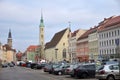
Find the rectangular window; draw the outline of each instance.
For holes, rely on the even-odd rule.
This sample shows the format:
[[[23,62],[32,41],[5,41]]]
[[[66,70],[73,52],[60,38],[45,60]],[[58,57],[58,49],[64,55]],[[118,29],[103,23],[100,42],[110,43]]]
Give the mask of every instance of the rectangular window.
[[[116,35],[116,29],[115,31],[115,37]]]
[[[120,31],[118,29],[118,37],[120,35]]]
[[[108,45],[108,39],[107,41],[107,47]]]
[[[101,40],[101,35],[99,33],[99,37]]]
[[[114,45],[114,40],[112,38],[112,45]]]
[[[108,32],[107,34],[107,39],[108,37]]]
[[[112,31],[112,36],[114,36],[114,33]]]
[[[109,31],[109,37],[111,37],[111,33]]]
[[[109,45],[111,45],[111,40],[109,40]]]
[[[114,54],[114,49],[112,49],[112,54]]]

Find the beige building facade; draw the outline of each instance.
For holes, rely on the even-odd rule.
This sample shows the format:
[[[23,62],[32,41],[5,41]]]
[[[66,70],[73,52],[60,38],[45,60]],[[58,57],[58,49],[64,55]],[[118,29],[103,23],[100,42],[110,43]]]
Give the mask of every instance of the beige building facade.
[[[10,62],[14,61],[15,63],[16,59],[16,57],[15,53],[16,55],[15,51],[10,50],[8,51],[7,52],[7,56],[6,54],[7,58],[7,60],[5,61]]]
[[[69,61],[68,46],[69,46],[68,41],[68,36],[70,32],[70,30],[71,29],[67,28],[61,31],[56,33],[50,42],[46,43],[45,48],[45,56],[46,60],[54,62],[63,61],[64,60]]]
[[[12,48],[12,37],[11,30],[9,30],[7,42],[8,43],[4,45],[0,45],[0,58],[2,61],[2,63],[9,62],[13,61],[16,62],[16,50]]]
[[[92,60],[97,61],[98,59],[98,37],[97,28],[99,27],[94,27],[92,32],[88,35],[88,39],[89,51],[89,59]]]

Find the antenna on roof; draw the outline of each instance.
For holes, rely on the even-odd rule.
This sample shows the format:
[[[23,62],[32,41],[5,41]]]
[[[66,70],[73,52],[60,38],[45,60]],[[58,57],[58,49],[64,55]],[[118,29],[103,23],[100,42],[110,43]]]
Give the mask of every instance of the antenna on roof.
[[[71,27],[71,22],[69,20],[68,24],[69,22],[69,27]]]

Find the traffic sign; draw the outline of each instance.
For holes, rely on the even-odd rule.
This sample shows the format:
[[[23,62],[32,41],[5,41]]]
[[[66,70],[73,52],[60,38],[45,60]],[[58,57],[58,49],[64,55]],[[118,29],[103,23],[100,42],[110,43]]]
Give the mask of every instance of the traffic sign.
[[[118,47],[119,44],[119,39],[115,39],[115,42]]]

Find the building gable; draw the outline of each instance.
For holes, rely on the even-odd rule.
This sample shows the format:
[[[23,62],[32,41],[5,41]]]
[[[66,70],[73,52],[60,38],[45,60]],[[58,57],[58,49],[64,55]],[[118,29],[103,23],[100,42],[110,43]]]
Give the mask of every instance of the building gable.
[[[56,46],[59,42],[65,33],[67,29],[67,28],[55,34],[51,41],[47,43],[46,42],[45,49],[48,49]]]

